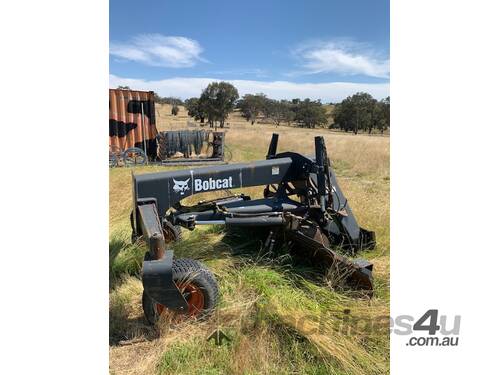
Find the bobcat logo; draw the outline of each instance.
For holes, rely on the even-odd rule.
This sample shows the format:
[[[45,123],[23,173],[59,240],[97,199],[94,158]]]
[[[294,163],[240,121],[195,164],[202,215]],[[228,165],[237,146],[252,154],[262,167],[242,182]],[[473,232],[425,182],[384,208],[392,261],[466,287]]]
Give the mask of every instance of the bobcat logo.
[[[188,180],[182,181],[178,181],[174,179],[173,180],[175,184],[173,187],[173,189],[176,193],[180,193],[180,195],[184,195],[184,192],[190,189],[188,185],[190,178],[186,179]]]

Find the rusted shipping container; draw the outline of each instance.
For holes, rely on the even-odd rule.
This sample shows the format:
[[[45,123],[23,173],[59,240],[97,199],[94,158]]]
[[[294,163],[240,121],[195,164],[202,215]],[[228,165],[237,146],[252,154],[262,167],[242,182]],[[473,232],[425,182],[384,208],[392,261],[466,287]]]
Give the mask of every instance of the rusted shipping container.
[[[156,136],[158,132],[156,128],[154,96],[154,92],[116,89],[109,89],[109,146],[115,150],[118,148],[122,151],[131,147],[146,148],[147,155],[154,158],[156,155]]]

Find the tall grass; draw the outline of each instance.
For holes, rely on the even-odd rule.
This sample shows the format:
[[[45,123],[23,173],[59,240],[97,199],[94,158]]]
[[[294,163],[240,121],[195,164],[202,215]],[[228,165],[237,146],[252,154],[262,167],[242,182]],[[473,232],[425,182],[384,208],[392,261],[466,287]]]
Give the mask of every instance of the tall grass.
[[[118,168],[110,171],[110,372],[119,374],[387,374],[389,370],[389,337],[388,333],[389,285],[389,139],[385,137],[352,136],[335,133],[288,128],[278,128],[281,135],[279,149],[312,154],[314,135],[323,134],[341,186],[361,226],[376,231],[378,245],[374,251],[360,254],[374,262],[375,291],[373,299],[362,298],[350,292],[329,288],[315,270],[302,269],[286,258],[261,253],[260,237],[242,232],[228,233],[221,227],[204,227],[193,232],[183,231],[184,241],[174,245],[177,257],[191,257],[205,262],[214,272],[220,285],[221,301],[214,315],[209,320],[176,324],[164,322],[157,327],[147,326],[142,315],[141,302],[142,287],[139,278],[140,267],[145,249],[144,245],[130,243],[129,215],[131,203],[130,169]],[[232,125],[226,137],[235,162],[264,158],[273,128],[259,125],[259,132],[249,126]],[[232,340],[219,347],[206,338],[215,329],[220,329]],[[134,173],[143,173],[166,169],[159,167],[141,167]],[[254,196],[261,196],[261,187],[243,190]],[[192,201],[202,199],[197,195]]]

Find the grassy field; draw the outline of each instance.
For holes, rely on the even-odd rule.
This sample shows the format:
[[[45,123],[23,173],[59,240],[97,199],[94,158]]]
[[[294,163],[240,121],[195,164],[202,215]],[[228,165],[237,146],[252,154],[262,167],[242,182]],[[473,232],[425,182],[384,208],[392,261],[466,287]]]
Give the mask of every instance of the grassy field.
[[[163,321],[157,328],[145,324],[140,303],[142,287],[139,275],[145,246],[130,243],[129,213],[131,208],[131,168],[110,169],[110,374],[389,374],[389,137],[343,135],[325,130],[309,130],[286,127],[276,128],[268,124],[250,125],[236,115],[230,118],[226,141],[233,154],[232,162],[264,159],[272,132],[280,132],[279,150],[290,150],[312,154],[315,135],[323,134],[341,186],[361,226],[376,231],[378,244],[375,250],[360,255],[374,262],[375,292],[373,298],[369,299],[329,286],[318,272],[295,265],[286,257],[277,257],[262,253],[260,239],[245,233],[226,233],[222,227],[203,227],[192,232],[183,231],[184,241],[173,246],[177,257],[191,257],[205,262],[215,273],[221,290],[221,300],[215,314],[207,321],[172,324]],[[189,120],[181,108],[180,117],[169,116],[168,106],[162,106],[158,121],[160,130],[184,127]],[[218,327],[232,339],[219,347],[207,341],[207,336]],[[168,169],[150,166],[135,169],[134,173],[145,173]],[[253,196],[262,196],[261,187],[243,190]],[[196,196],[196,201],[205,197]]]

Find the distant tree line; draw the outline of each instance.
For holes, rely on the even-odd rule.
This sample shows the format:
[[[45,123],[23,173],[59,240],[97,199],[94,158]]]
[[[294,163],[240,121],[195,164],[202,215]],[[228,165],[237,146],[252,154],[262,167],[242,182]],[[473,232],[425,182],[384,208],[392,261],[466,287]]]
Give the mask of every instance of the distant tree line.
[[[330,127],[339,129],[348,132],[350,131],[356,134],[361,131],[370,133],[375,129],[382,133],[390,128],[390,96],[379,101],[375,100],[369,93],[358,93],[348,97],[334,107],[333,116],[334,121]]]
[[[210,84],[204,89],[199,98],[194,97],[186,100],[184,103],[188,111],[188,115],[203,123],[207,121],[211,128],[217,123],[220,127],[224,127],[227,117],[234,109],[238,109],[243,117],[248,121],[254,124],[259,117],[273,123],[278,126],[284,123],[290,125],[294,123],[298,126],[312,128],[319,126],[325,126],[328,122],[328,118],[326,110],[319,100],[318,101],[294,99],[290,101],[286,100],[274,100],[261,93],[253,95],[248,93],[240,99],[237,89],[229,83],[225,82],[215,82]]]
[[[239,110],[242,116],[253,125],[257,121],[271,122],[277,126],[284,124],[308,128],[327,127],[353,133],[366,132],[371,134],[375,129],[382,134],[390,128],[390,96],[378,101],[367,93],[359,92],[335,104],[331,103],[333,110],[329,113],[320,100],[303,99],[277,100],[269,98],[264,93],[247,94],[240,98],[238,91],[233,85],[227,82],[212,82],[204,89],[199,97],[193,97],[183,101],[174,97],[161,97],[155,94],[155,102],[172,105],[172,115],[178,115],[180,105],[184,105],[190,116],[202,123],[207,123],[211,127],[217,126],[224,127],[229,114],[235,109]],[[120,88],[129,88],[125,86]]]
[[[334,110],[328,113],[326,107],[318,100],[305,99],[277,100],[269,98],[264,93],[248,94],[239,99],[237,88],[226,82],[213,82],[202,93],[199,98],[189,98],[184,103],[190,116],[203,123],[207,121],[211,127],[217,120],[222,128],[228,115],[235,109],[239,110],[241,115],[253,125],[256,121],[271,122],[277,126],[284,124],[308,128],[327,127],[353,133],[364,132],[372,133],[375,129],[381,133],[390,128],[390,97],[378,101],[369,94],[360,92],[348,97],[338,104],[330,103]]]
[[[284,123],[290,125],[293,123],[300,127],[314,128],[318,126],[325,126],[328,122],[328,117],[326,109],[322,104],[320,100],[314,101],[308,98],[303,100],[298,99],[286,100],[277,100],[268,98],[263,93],[253,95],[248,94],[238,101],[237,106],[244,118],[254,124],[258,117],[260,117],[267,122],[271,122],[278,126]]]
[[[174,97],[161,97],[157,94],[155,92],[154,97],[154,99],[156,103],[162,104],[177,105],[177,106],[182,105],[184,104],[182,100],[180,98]]]

